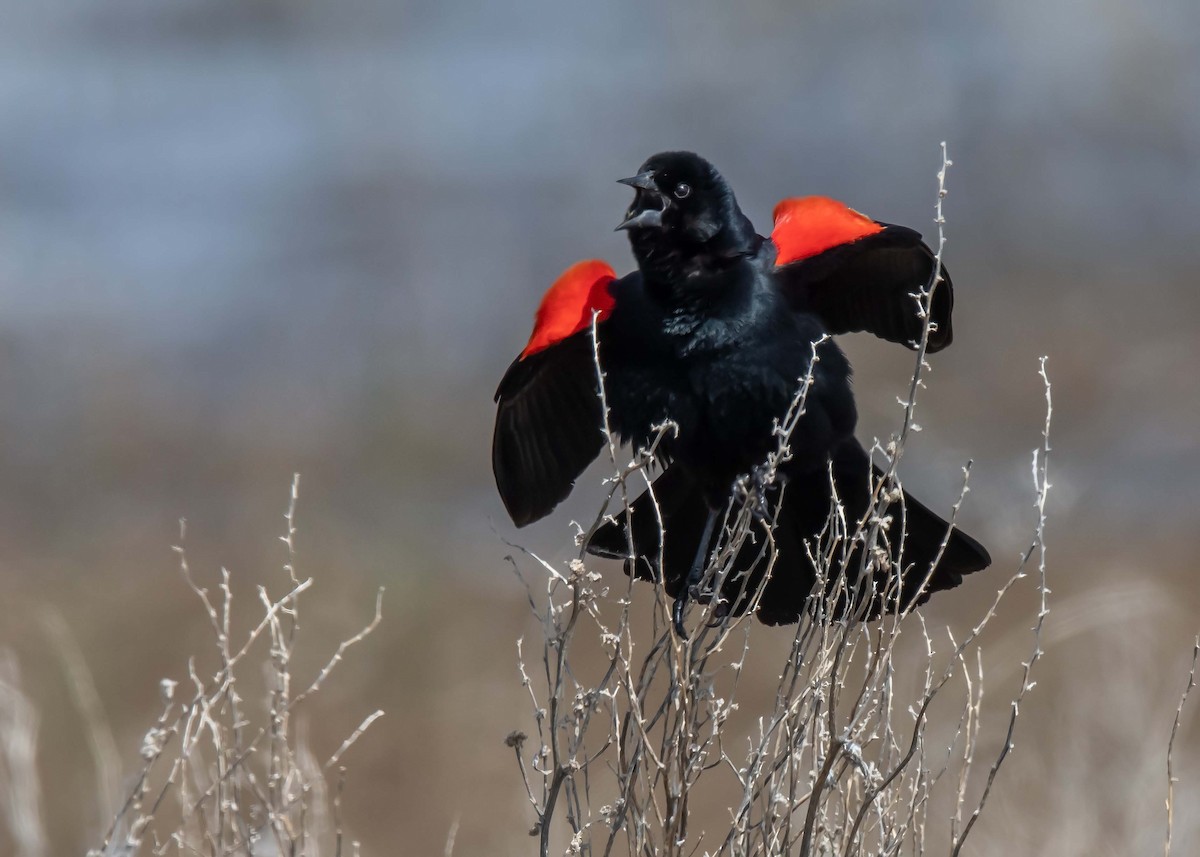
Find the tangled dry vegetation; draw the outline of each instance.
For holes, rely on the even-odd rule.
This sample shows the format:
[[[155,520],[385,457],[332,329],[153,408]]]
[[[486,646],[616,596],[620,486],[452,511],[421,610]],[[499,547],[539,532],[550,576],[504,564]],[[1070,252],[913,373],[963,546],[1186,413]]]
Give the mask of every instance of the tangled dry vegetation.
[[[756,630],[750,615],[718,617],[707,604],[690,639],[681,641],[671,630],[671,606],[657,587],[650,636],[632,620],[633,585],[606,586],[579,556],[563,570],[528,553],[548,575],[545,589],[529,586],[530,605],[542,628],[539,668],[531,669],[524,643],[519,645],[520,673],[534,707],[535,741],[518,731],[509,737],[536,820],[531,833],[538,836],[542,855],[552,853],[555,822],[566,832],[568,854],[772,854],[883,855],[926,853],[931,808],[950,800],[948,843],[956,856],[970,833],[1009,749],[1024,695],[1035,686],[1030,675],[1040,655],[1040,631],[1047,612],[1044,543],[1050,389],[1047,381],[1047,429],[1033,462],[1038,521],[1028,549],[987,610],[963,640],[928,628],[919,612],[909,611],[874,622],[828,619],[824,606],[847,596],[844,564],[853,544],[865,541],[869,561],[885,562],[899,523],[876,514],[855,522],[832,508],[826,529],[811,550],[821,574],[815,591],[830,592],[796,628],[770,703],[736,726],[742,676]],[[1012,697],[1007,739],[987,766],[982,791],[976,785],[984,677],[977,642],[1007,592],[1030,577],[1039,595],[1027,659]],[[773,557],[771,530],[743,508],[727,521],[705,576],[719,592],[743,543],[754,538]],[[894,469],[904,442],[902,435],[887,447],[887,476],[876,486],[877,512],[899,495]],[[654,454],[649,450],[618,471],[612,496],[624,495],[628,482],[645,474]],[[689,808],[717,792],[729,811],[725,817],[698,818]],[[605,669],[588,677],[576,663],[594,660],[588,649],[600,648]],[[939,708],[941,724],[930,723],[936,701],[949,693],[956,697]],[[781,424],[779,456],[785,456],[791,420]],[[794,413],[803,411],[803,389]]]
[[[350,649],[372,632],[381,621],[382,589],[378,592],[373,619],[356,634],[343,641],[317,674],[306,684],[297,683],[293,663],[300,637],[301,597],[314,581],[297,576],[295,556],[297,477],[293,482],[286,520],[286,592],[274,597],[261,585],[257,591],[263,615],[244,637],[234,638],[231,628],[235,604],[228,571],[222,569],[216,597],[193,576],[182,543],[176,548],[181,574],[202,605],[212,629],[219,665],[215,673],[204,675],[190,659],[185,682],[161,681],[162,710],[145,735],[141,749],[142,765],[97,847],[88,852],[89,857],[132,857],[137,854],[248,857],[252,855],[357,855],[359,845],[345,834],[341,818],[342,756],[384,712],[372,712],[326,761],[315,758],[293,718],[302,705],[319,690]],[[259,692],[242,690],[258,671],[263,675],[265,704],[251,702]],[[32,841],[21,856],[40,857],[44,852]]]
[[[707,604],[689,640],[672,634],[670,606],[657,586],[650,635],[632,619],[633,585],[608,585],[585,565],[583,551],[563,570],[525,551],[546,575],[546,587],[529,584],[530,604],[542,630],[538,669],[525,643],[518,645],[520,674],[534,708],[534,739],[516,731],[509,738],[534,815],[541,855],[563,848],[568,854],[859,855],[922,854],[935,843],[957,856],[972,831],[1011,745],[1023,698],[1032,688],[1047,606],[1045,535],[1052,388],[1042,360],[1046,410],[1040,447],[1033,451],[1032,474],[1037,517],[1028,547],[974,627],[961,639],[927,626],[920,613],[908,610],[875,622],[831,619],[825,607],[853,597],[846,581],[859,577],[850,560],[881,570],[898,587],[901,563],[890,564],[890,543],[904,532],[903,512],[891,520],[885,510],[901,496],[897,467],[915,423],[917,394],[924,385],[931,296],[939,283],[947,160],[944,147],[937,206],[939,244],[933,280],[912,294],[926,322],[899,430],[886,444],[876,443],[872,452],[884,475],[872,486],[874,503],[863,520],[849,520],[835,501],[822,534],[808,548],[820,575],[809,616],[797,625],[771,700],[740,714],[742,676],[756,633],[750,616],[721,616]],[[1028,652],[1012,695],[1007,735],[998,753],[987,759],[978,756],[984,678],[977,640],[1010,589],[1029,578],[1038,595]],[[756,492],[773,483],[778,466],[788,458],[791,433],[804,413],[811,372],[776,431],[779,446],[763,465],[764,477],[739,487],[726,512],[722,537],[706,568],[706,589],[721,592],[742,545],[751,540],[773,562],[775,550],[769,515],[755,515]],[[579,545],[642,483],[649,489],[657,442],[624,465],[610,441],[609,458],[613,471],[607,501],[590,527],[579,531]],[[724,806],[725,814],[697,814],[697,806]],[[952,520],[967,493],[968,462]],[[861,560],[849,558],[857,544],[865,545]],[[603,667],[588,674],[582,664],[595,661]],[[929,574],[929,569],[911,568],[905,574]],[[677,427],[664,424],[658,438]]]

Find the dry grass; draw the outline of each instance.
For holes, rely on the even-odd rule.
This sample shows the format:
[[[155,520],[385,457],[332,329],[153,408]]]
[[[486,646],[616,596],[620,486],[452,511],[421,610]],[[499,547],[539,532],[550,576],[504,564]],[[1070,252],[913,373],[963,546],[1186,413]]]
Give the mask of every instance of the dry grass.
[[[341,794],[345,773],[341,758],[383,711],[371,713],[326,761],[316,759],[294,718],[303,703],[319,691],[349,649],[370,634],[381,621],[382,589],[376,600],[374,618],[356,634],[343,642],[309,683],[298,685],[293,662],[301,636],[301,596],[312,586],[312,579],[297,576],[295,554],[297,478],[293,482],[285,535],[287,585],[282,595],[271,596],[265,586],[258,589],[262,616],[243,637],[233,634],[235,606],[229,571],[222,569],[216,597],[193,576],[182,541],[176,549],[182,578],[200,602],[211,629],[218,662],[215,672],[206,675],[190,658],[185,681],[161,680],[162,711],[143,737],[140,765],[108,828],[88,855],[114,857],[146,853],[232,857],[275,854],[338,855],[358,852],[358,843],[347,838],[341,815]],[[13,813],[12,829],[21,837],[22,857],[41,857],[46,839],[38,836],[36,773],[24,759],[32,759],[31,714],[0,729],[21,752],[8,754],[22,764],[9,766],[13,792],[0,802]],[[90,686],[81,657],[75,669],[76,685]],[[83,708],[101,732],[97,706]],[[262,705],[250,702],[262,690]]]

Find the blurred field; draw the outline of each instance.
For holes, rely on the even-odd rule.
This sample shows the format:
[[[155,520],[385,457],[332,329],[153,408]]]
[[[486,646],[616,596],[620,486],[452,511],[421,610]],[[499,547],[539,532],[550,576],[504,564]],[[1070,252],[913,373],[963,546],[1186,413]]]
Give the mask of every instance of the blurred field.
[[[961,463],[976,460],[963,525],[990,546],[998,573],[940,598],[925,612],[932,626],[970,627],[1027,541],[1034,518],[1028,454],[1039,441],[1042,401],[1036,358],[1046,353],[1056,398],[1048,542],[1052,599],[1044,659],[972,854],[1156,854],[1164,832],[1165,747],[1200,615],[1193,541],[1200,481],[1200,243],[1200,12],[1194,3],[1016,2],[989,9],[933,0],[901,8],[860,0],[795,9],[787,3],[569,6],[540,0],[515,10],[481,3],[277,0],[51,0],[33,5],[0,0],[0,496],[0,647],[13,649],[41,718],[39,760],[51,854],[81,853],[102,826],[80,714],[43,617],[61,613],[85,655],[129,775],[164,677],[183,678],[188,656],[211,649],[203,613],[179,578],[171,547],[186,516],[192,569],[214,582],[225,565],[248,606],[257,581],[281,582],[283,514],[292,471],[301,471],[300,567],[318,578],[306,615],[315,670],[330,647],[369,617],[376,586],[386,584],[385,620],[307,712],[316,753],[327,756],[370,710],[388,711],[349,756],[346,813],[367,854],[439,854],[454,823],[458,855],[528,853],[530,817],[504,736],[531,716],[515,674],[515,637],[534,631],[501,538],[516,538],[490,483],[492,386],[523,341],[539,293],[571,260],[595,255],[630,264],[616,224],[628,193],[614,182],[659,148],[692,147],[719,165],[762,231],[779,196],[827,192],[880,219],[930,230],[939,140],[950,144],[947,259],[958,292],[955,347],[937,358],[905,469],[907,487],[935,504],[953,501]],[[891,431],[911,359],[883,343],[846,340],[856,367],[862,438]],[[1029,591],[1009,601],[985,643],[990,723],[1000,729],[1034,615]],[[1175,854],[1200,852],[1200,728],[1194,707],[1181,724]],[[545,556],[569,557],[571,516],[593,513],[597,498],[584,484],[562,511],[518,536]],[[759,629],[768,649],[788,632]]]

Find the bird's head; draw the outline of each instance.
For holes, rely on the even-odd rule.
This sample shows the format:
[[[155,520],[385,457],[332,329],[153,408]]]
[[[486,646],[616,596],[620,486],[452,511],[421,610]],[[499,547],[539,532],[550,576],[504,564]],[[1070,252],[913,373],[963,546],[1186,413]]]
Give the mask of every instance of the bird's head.
[[[703,246],[736,222],[742,216],[731,190],[723,178],[707,160],[691,152],[665,152],[654,155],[643,164],[636,175],[618,181],[635,189],[635,198],[617,230],[629,230],[633,239],[662,239]]]

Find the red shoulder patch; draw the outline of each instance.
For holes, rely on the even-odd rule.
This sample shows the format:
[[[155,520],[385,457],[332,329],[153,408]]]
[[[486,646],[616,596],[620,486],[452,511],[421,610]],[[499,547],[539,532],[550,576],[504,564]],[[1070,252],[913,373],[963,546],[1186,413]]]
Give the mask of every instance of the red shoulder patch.
[[[617,278],[614,269],[602,260],[586,260],[573,265],[562,274],[545,294],[536,312],[533,332],[519,359],[522,359],[553,345],[591,325],[593,312],[598,310],[600,319],[608,317],[615,302],[607,287]]]
[[[883,231],[885,227],[866,216],[831,198],[819,196],[783,199],[774,209],[774,224],[771,239],[778,249],[776,264],[781,266],[816,255],[839,245],[852,242]]]

